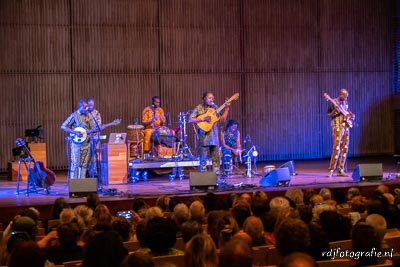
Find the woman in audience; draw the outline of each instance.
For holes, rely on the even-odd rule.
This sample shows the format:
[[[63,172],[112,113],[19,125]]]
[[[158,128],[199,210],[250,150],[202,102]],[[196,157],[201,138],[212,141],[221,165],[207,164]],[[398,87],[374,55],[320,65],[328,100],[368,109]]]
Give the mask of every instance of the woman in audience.
[[[218,263],[216,249],[215,245],[212,239],[206,234],[197,234],[187,243],[184,257],[185,261],[185,266],[196,267],[217,267]]]
[[[351,236],[352,244],[352,251],[356,253],[360,253],[359,257],[353,258],[354,262],[353,266],[363,266],[374,265],[378,264],[378,259],[377,254],[369,253],[372,255],[365,255],[365,252],[372,252],[375,251],[376,253],[381,252],[381,243],[379,237],[377,233],[373,227],[363,222],[360,222],[354,226]],[[363,255],[359,252],[364,252]]]

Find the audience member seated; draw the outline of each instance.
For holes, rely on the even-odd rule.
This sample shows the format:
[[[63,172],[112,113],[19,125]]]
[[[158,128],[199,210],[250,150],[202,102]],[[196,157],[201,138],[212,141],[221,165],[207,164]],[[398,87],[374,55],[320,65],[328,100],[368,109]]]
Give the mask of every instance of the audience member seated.
[[[175,255],[182,255],[183,251],[178,250],[173,247],[176,241],[177,227],[175,223],[171,220],[166,218],[160,217],[156,217],[146,222],[148,223],[146,225],[145,236],[146,244],[149,249],[152,256]]]
[[[176,205],[173,211],[172,218],[173,220],[176,224],[178,228],[178,233],[180,236],[181,232],[181,226],[182,224],[190,219],[190,211],[186,204],[182,203],[180,203]]]
[[[190,220],[183,223],[181,229],[181,235],[184,243],[186,244],[194,235],[198,234],[203,233],[203,229],[202,224],[197,221],[194,220]]]
[[[101,267],[120,266],[125,257],[128,253],[121,240],[119,236],[116,232],[110,231],[106,231],[104,232],[100,232],[94,235],[88,242],[85,246],[82,267]]]
[[[379,259],[376,254],[372,254],[367,256],[366,257],[365,252],[369,252],[373,251],[380,252],[381,250],[381,243],[379,237],[377,233],[373,227],[362,222],[356,224],[353,229],[351,234],[352,246],[352,250],[355,252],[364,252],[364,254],[360,253],[360,257],[358,259],[354,258],[355,264],[352,266],[363,266],[374,265],[378,264]]]
[[[152,258],[150,254],[143,252],[137,252],[137,251],[127,255],[121,264],[120,267],[154,267],[155,265]]]
[[[51,218],[49,219],[59,219],[61,211],[65,208],[70,208],[70,206],[66,201],[64,197],[58,197],[60,198],[56,198],[51,209]]]
[[[269,211],[271,212],[265,212],[260,218],[263,224],[264,232],[264,236],[266,243],[266,245],[274,245],[276,244],[276,240],[274,234],[274,227],[276,222],[277,216],[277,212],[273,212]]]
[[[353,197],[357,196],[361,196],[361,193],[359,189],[355,187],[352,187],[348,189],[347,194],[347,198],[349,201],[352,200]]]
[[[236,221],[239,228],[240,229],[244,228],[243,227],[243,224],[247,217],[248,217],[251,215],[251,211],[250,204],[245,200],[240,199],[236,202],[235,206],[232,207],[231,213],[234,218]]]
[[[318,265],[314,259],[314,258],[307,254],[298,252],[294,252],[285,257],[278,267],[296,267],[294,266],[301,267],[318,267]]]
[[[285,197],[286,197],[293,201],[296,205],[296,207],[305,205],[304,204],[304,195],[303,191],[299,188],[289,188],[285,193]]]
[[[90,223],[89,226],[93,228],[94,227],[97,225],[111,225],[112,220],[112,216],[108,208],[105,204],[98,204],[93,213],[93,215]]]
[[[308,227],[304,222],[298,219],[287,218],[276,225],[275,230],[276,243],[276,247],[281,257],[284,257],[294,252],[301,252],[308,253],[310,246],[310,235]]]
[[[243,225],[243,231],[248,234],[249,234],[252,239],[252,245],[255,246],[261,246],[266,245],[266,241],[264,235],[264,230],[263,225],[261,219],[255,216],[249,216],[245,221]]]
[[[8,267],[45,267],[46,259],[43,252],[34,241],[25,241],[20,243],[14,248],[12,252],[8,263]]]
[[[219,261],[219,267],[252,267],[252,253],[251,249],[247,243],[242,240],[238,239],[233,239],[226,244],[221,250]]]
[[[160,208],[162,211],[163,212],[168,212],[173,211],[169,209],[169,207],[170,197],[166,195],[162,195],[158,197],[156,201],[156,206]]]
[[[60,224],[57,228],[58,245],[56,245],[45,248],[45,252],[48,260],[54,264],[59,265],[64,262],[83,259],[83,248],[77,244],[80,236],[81,232],[80,226],[75,222],[70,222],[68,223]]]
[[[319,216],[319,222],[322,228],[326,234],[329,242],[337,241],[342,240],[346,240],[350,239],[351,223],[350,219],[342,215],[335,211],[323,211]]]
[[[100,199],[97,193],[92,193],[94,192],[90,193],[89,193],[86,198],[86,205],[94,211],[95,211],[96,207],[101,203]]]
[[[317,194],[316,189],[312,188],[307,188],[306,190],[305,188],[304,195],[304,205],[307,206],[311,206],[311,197]]]
[[[336,201],[332,198],[332,194],[330,189],[328,188],[321,188],[319,192],[319,194],[322,198],[324,203],[330,204],[336,206]]]
[[[201,224],[207,223],[206,222],[206,211],[204,206],[202,202],[198,200],[196,200],[191,203],[189,208],[190,212],[190,219],[193,220],[197,221]]]
[[[276,197],[272,198],[269,204],[270,210],[271,212],[275,212],[285,208],[289,208],[290,206],[288,199],[287,199],[283,197]]]
[[[81,219],[84,224],[86,230],[88,227],[93,215],[93,210],[87,206],[83,204],[79,204],[81,205],[77,205],[73,210],[77,217],[81,218]]]
[[[231,237],[239,231],[239,228],[236,221],[232,215],[227,212],[225,212],[220,216],[222,217],[218,217],[214,224],[208,225],[208,229],[209,233],[215,244],[217,248],[222,248],[225,244],[227,242],[231,239]]]
[[[197,234],[187,243],[185,252],[184,257],[185,262],[185,266],[196,267],[218,267],[218,260],[217,256],[216,247],[212,239],[206,234]]]
[[[132,226],[129,220],[126,219],[122,217],[117,217],[112,221],[111,226],[113,231],[117,232],[120,236],[123,242],[129,241],[133,239],[133,235]]]

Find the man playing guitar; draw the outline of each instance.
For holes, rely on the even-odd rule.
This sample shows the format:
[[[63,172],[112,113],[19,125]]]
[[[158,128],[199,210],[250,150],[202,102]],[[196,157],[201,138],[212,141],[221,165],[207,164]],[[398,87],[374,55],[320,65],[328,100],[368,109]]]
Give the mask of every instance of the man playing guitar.
[[[83,100],[78,100],[78,109],[75,111],[62,123],[61,128],[64,131],[70,134],[69,138],[70,142],[70,156],[68,179],[85,178],[87,169],[88,163],[90,159],[90,142],[89,138],[82,140],[76,142],[72,140],[76,137],[83,137],[85,134],[98,131],[95,124],[93,119],[88,115],[87,107],[87,103]],[[77,128],[86,130],[86,133],[84,133]]]
[[[200,171],[206,171],[206,158],[208,151],[211,154],[213,171],[215,172],[219,172],[219,135],[218,126],[217,120],[221,119],[225,121],[229,111],[229,107],[225,107],[222,114],[222,112],[214,115],[207,115],[209,110],[218,110],[217,106],[214,102],[214,97],[213,93],[209,92],[205,92],[203,95],[203,103],[196,106],[196,107],[192,112],[188,121],[189,124],[193,123],[198,124],[196,128],[198,133],[199,138],[200,152]],[[203,130],[199,125],[199,123],[209,123],[213,121],[213,116],[218,117],[215,121],[211,126],[209,131]],[[226,105],[229,106],[230,102]]]

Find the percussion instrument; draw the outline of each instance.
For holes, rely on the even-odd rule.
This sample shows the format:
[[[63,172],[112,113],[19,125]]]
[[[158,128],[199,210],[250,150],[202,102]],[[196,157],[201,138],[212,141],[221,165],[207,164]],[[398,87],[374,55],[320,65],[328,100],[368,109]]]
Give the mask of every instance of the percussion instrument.
[[[140,142],[143,140],[144,134],[144,126],[142,125],[138,125],[134,124],[136,125],[128,125],[127,128],[128,141],[133,142]]]
[[[276,166],[274,165],[268,165],[264,166],[264,175],[268,174],[270,171],[271,173],[271,171],[276,169]]]
[[[175,142],[179,141],[172,130],[165,126],[161,126],[157,128],[156,128],[153,133],[151,139],[152,143],[153,141],[155,156],[156,156],[164,158],[172,158],[172,157],[175,152]]]

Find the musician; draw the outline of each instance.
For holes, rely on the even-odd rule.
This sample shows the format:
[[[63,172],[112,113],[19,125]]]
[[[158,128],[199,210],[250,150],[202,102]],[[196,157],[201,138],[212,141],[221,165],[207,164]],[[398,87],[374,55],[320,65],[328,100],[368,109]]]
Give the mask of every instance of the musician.
[[[91,134],[90,139],[91,143],[90,144],[91,157],[90,160],[89,169],[88,174],[89,172],[89,177],[94,177],[98,175],[98,165],[99,153],[101,148],[100,139],[100,133],[103,129],[102,128],[102,123],[101,116],[100,112],[96,109],[95,108],[95,102],[94,98],[90,97],[89,96],[86,100],[87,104],[87,113],[89,116],[93,121],[95,128],[97,128],[97,131]]]
[[[166,120],[164,110],[160,107],[161,101],[159,96],[153,96],[152,99],[152,104],[144,109],[142,112],[142,124],[145,128],[144,133],[144,142],[143,147],[144,153],[149,153],[151,149],[151,138],[152,134],[156,128],[166,124]]]
[[[198,133],[200,144],[200,171],[206,171],[207,167],[206,160],[207,153],[209,152],[211,156],[212,160],[212,166],[214,172],[218,173],[220,164],[219,161],[219,134],[217,122],[215,122],[212,126],[211,130],[207,132],[198,127],[196,129]],[[214,97],[213,93],[209,92],[205,92],[202,97],[203,103],[196,106],[189,117],[188,124],[194,123],[197,124],[203,122],[209,123],[213,120],[211,116],[200,116],[207,113],[211,109],[215,110],[219,107],[214,103]],[[223,110],[222,114],[216,114],[216,116],[225,121],[227,117],[230,103],[227,103],[227,107]]]
[[[69,143],[70,141],[70,160],[68,178],[72,179],[79,178],[85,178],[87,169],[88,163],[90,159],[90,142],[88,138],[81,143],[75,143],[72,139],[76,136],[81,138],[84,134],[75,129],[78,127],[82,127],[87,131],[92,130],[92,132],[95,127],[94,122],[88,114],[87,107],[87,103],[83,100],[78,100],[78,109],[75,111],[62,123],[61,128],[64,131],[70,134]]]
[[[221,148],[223,165],[224,167],[226,163],[225,160],[230,159],[234,157],[239,162],[241,162],[241,140],[240,133],[238,130],[238,124],[239,124],[236,120],[232,119],[230,119],[227,124],[225,128],[221,133],[221,140],[222,144]]]
[[[354,114],[351,113],[348,107],[348,103],[347,99],[349,95],[347,89],[341,89],[338,97],[334,99],[337,104],[343,111],[348,112],[349,118],[346,117],[343,113],[338,110],[333,103],[329,102],[327,117],[331,119],[331,123],[333,140],[333,145],[330,163],[328,176],[331,177],[336,168],[338,169],[338,176],[342,176],[347,177],[348,175],[346,172],[346,166],[347,156],[349,144],[349,124],[345,122],[348,119],[354,119]]]

